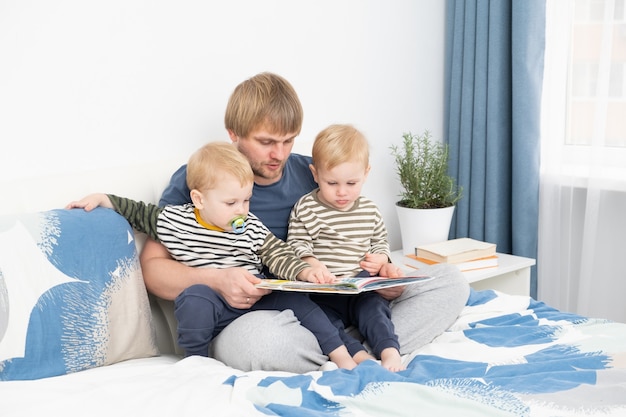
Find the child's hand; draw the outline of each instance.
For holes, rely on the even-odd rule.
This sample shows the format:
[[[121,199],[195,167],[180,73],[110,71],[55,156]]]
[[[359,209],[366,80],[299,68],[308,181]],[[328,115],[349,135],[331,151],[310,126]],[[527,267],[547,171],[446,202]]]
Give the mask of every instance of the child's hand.
[[[107,195],[102,193],[94,193],[96,194],[91,194],[77,201],[73,201],[67,204],[65,208],[67,209],[78,208],[82,208],[86,211],[90,211],[94,209],[99,206],[110,208],[114,208],[110,201]]]
[[[335,276],[329,272],[327,268],[322,264],[306,268],[300,272],[297,276],[298,280],[310,282],[315,283],[331,283],[335,281]]]
[[[299,280],[316,283],[330,283],[334,282],[336,278],[327,268],[323,263],[316,258],[312,256],[302,257],[302,260],[308,263],[312,267],[307,269],[311,270],[304,275],[300,279],[300,273],[297,277]],[[301,274],[306,271],[305,269]]]
[[[372,253],[366,253],[363,261],[360,262],[360,267],[374,276],[379,274],[381,269],[385,265],[389,263],[388,256],[384,254]]]

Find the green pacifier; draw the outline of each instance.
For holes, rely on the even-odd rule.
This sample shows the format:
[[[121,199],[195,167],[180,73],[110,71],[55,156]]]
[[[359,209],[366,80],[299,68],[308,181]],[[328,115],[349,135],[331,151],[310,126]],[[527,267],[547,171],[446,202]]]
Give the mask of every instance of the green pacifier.
[[[238,234],[243,233],[246,224],[245,221],[245,217],[243,216],[236,216],[231,222],[231,227],[232,225],[233,232]]]

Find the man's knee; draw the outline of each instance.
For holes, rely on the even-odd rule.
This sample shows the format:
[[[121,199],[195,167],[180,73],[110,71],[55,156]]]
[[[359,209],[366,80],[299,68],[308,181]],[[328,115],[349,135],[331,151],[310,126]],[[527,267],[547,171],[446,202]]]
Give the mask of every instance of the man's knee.
[[[257,311],[245,314],[227,326],[215,339],[212,344],[212,351],[213,357],[235,368],[245,370],[282,370],[300,373],[318,369],[327,359],[322,353],[314,335],[302,326],[290,310],[286,310],[282,312],[272,311]]]

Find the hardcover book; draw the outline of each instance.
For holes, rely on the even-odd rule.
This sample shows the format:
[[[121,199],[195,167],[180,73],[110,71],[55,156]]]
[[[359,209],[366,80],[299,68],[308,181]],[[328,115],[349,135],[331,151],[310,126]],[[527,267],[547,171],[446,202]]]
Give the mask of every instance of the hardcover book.
[[[459,268],[462,272],[475,270],[480,269],[496,267],[498,266],[498,256],[496,255],[465,261],[452,263]],[[416,255],[408,254],[407,257],[427,265],[432,265],[441,263],[427,259],[417,257]]]
[[[496,244],[484,242],[469,238],[459,238],[420,246],[414,249],[416,257],[441,263],[458,263],[492,256],[496,254]]]

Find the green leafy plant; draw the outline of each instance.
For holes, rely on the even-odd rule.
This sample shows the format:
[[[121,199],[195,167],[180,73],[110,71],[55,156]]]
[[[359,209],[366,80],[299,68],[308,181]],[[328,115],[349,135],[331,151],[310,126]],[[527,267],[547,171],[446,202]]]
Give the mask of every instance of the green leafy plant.
[[[457,186],[454,179],[447,174],[448,162],[448,145],[432,139],[430,132],[426,130],[421,136],[408,133],[403,134],[403,143],[401,147],[394,145],[390,147],[396,162],[396,171],[403,189],[400,200],[397,204],[404,207],[411,208],[427,209],[448,207],[456,204],[462,196],[462,188]]]

